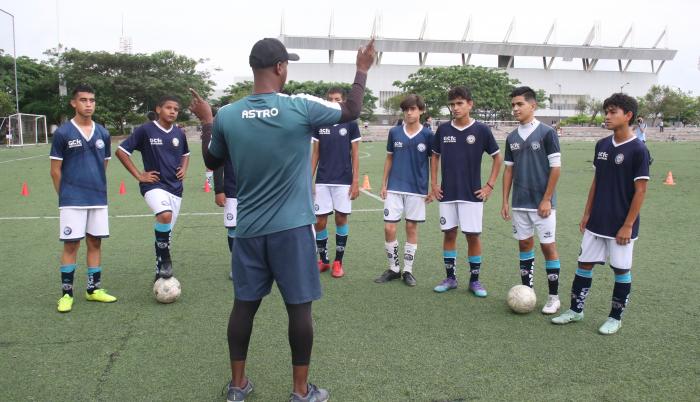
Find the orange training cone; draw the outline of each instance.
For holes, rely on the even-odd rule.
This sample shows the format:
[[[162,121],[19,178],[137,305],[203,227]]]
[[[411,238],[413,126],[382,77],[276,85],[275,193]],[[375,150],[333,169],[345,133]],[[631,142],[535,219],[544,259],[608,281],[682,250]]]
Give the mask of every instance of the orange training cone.
[[[665,180],[663,184],[668,185],[673,185],[677,184],[674,182],[673,176],[671,171],[669,171]]]
[[[371,191],[371,188],[368,175],[364,175],[364,177],[362,187],[363,190]]]
[[[28,187],[26,182],[27,181],[23,182],[21,192],[21,196],[26,197],[30,196],[29,195]]]
[[[125,184],[123,180],[122,180],[120,184],[119,190],[119,194],[122,195],[124,195],[126,193]]]
[[[211,192],[211,188],[209,182],[209,180],[205,179],[204,190],[205,193],[209,193]]]

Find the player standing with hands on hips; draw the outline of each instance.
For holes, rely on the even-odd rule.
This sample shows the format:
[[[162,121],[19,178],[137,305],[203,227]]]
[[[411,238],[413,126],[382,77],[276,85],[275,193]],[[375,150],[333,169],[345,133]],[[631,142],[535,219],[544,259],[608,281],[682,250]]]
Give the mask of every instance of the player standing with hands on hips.
[[[242,401],[253,389],[252,383],[245,375],[246,359],[254,318],[263,297],[270,293],[272,283],[276,282],[286,306],[289,325],[288,333],[292,357],[293,389],[289,401],[328,401],[329,392],[307,382],[313,338],[312,301],[321,298],[320,274],[317,265],[313,225],[316,219],[312,206],[310,171],[310,145],[312,128],[327,125],[352,121],[358,118],[361,111],[367,74],[375,59],[374,39],[358,51],[356,62],[357,69],[354,82],[345,102],[333,103],[307,95],[281,95],[287,76],[288,62],[299,60],[298,55],[289,53],[278,39],[266,38],[259,41],[252,47],[249,59],[254,78],[253,94],[220,109],[214,119],[209,105],[194,91],[190,109],[202,122],[202,151],[207,168],[216,169],[229,157],[236,173],[238,206],[238,216],[232,264],[235,299],[229,319],[228,338],[232,377],[228,387],[227,401]]]

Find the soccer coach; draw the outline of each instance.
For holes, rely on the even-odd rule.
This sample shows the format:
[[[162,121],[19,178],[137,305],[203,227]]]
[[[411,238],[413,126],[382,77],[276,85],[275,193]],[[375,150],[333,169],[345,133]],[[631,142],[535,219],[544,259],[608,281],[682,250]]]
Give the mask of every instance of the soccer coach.
[[[293,365],[293,390],[290,401],[327,401],[329,392],[307,382],[313,339],[311,303],[321,297],[321,286],[315,258],[315,240],[312,226],[315,221],[310,180],[310,146],[312,127],[348,122],[358,118],[362,107],[367,74],[375,59],[374,39],[357,52],[355,78],[345,104],[332,103],[309,95],[286,95],[281,93],[287,77],[288,62],[299,60],[298,55],[289,53],[278,39],[265,38],[254,44],[248,61],[254,73],[253,94],[221,108],[214,120],[209,105],[194,90],[190,109],[202,122],[202,151],[206,167],[216,169],[229,157],[235,170],[238,187],[238,218],[232,265],[235,298],[228,325],[228,338],[232,375],[228,388],[228,401],[243,400],[254,388],[245,374],[246,358],[254,317],[263,297],[269,293],[275,280],[285,303],[289,321],[288,333]]]

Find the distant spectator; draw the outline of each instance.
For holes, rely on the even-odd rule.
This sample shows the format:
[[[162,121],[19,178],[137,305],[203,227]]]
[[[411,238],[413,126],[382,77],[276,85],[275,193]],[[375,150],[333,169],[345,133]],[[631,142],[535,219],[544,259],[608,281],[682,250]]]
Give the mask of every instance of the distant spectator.
[[[663,120],[660,120],[658,124],[659,130],[660,132],[664,132],[664,124]]]
[[[635,130],[635,134],[637,138],[641,141],[645,143],[646,141],[646,134],[647,124],[645,123],[643,118],[639,117],[637,120],[637,124]]]

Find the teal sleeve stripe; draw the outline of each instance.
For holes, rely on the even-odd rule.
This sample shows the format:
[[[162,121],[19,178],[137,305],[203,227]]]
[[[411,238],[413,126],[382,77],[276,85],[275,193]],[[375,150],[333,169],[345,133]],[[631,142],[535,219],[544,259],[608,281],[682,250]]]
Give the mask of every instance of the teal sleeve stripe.
[[[545,261],[545,268],[548,269],[560,269],[560,260],[558,259],[556,260],[549,260]]]
[[[519,255],[520,260],[524,260],[533,259],[535,258],[535,254],[534,249],[529,251],[524,252],[520,252]]]
[[[93,274],[99,272],[101,272],[101,267],[99,266],[95,267],[88,267],[87,273],[89,274]]]
[[[446,258],[456,258],[457,256],[457,251],[455,250],[443,250],[443,257]]]
[[[234,228],[228,228],[228,237],[235,238],[236,236],[236,229]]]
[[[74,272],[77,267],[77,264],[68,264],[66,265],[62,265],[60,268],[60,272],[65,273],[67,273]]]
[[[167,232],[171,230],[171,224],[168,223],[166,224],[158,222],[157,221],[154,225],[154,229],[159,232]]]
[[[628,273],[617,275],[615,275],[615,282],[620,283],[631,283],[632,279],[631,274],[631,272],[626,272]]]
[[[468,258],[468,262],[471,263],[481,263],[482,261],[482,257],[480,256],[469,256]]]
[[[593,274],[593,270],[586,270],[579,268],[577,268],[576,273],[576,275],[587,278],[592,278]]]
[[[328,238],[328,233],[327,229],[325,229],[316,233],[316,240],[323,240]]]
[[[337,226],[336,231],[337,234],[343,236],[347,236],[349,232],[349,225],[347,224],[341,226]]]

